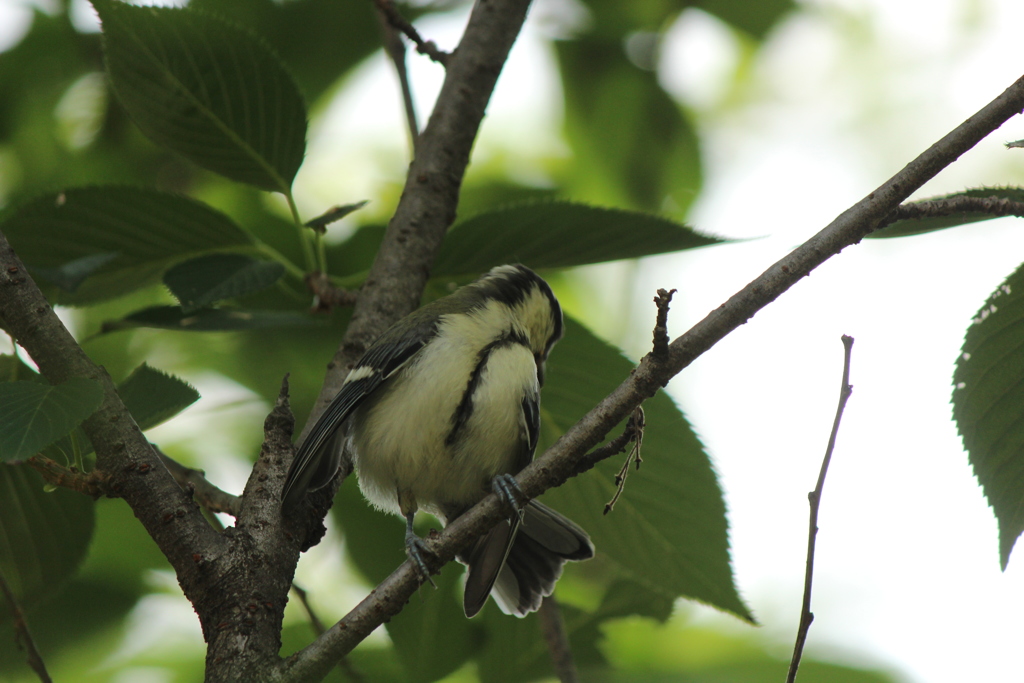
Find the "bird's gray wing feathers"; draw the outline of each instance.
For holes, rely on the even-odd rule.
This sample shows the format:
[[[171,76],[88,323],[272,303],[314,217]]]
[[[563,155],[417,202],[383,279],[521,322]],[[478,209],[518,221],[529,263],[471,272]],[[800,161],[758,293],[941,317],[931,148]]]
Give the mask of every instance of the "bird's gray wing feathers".
[[[339,464],[340,449],[335,437],[340,435],[339,429],[349,415],[386,380],[414,358],[436,332],[436,326],[426,329],[415,329],[401,337],[386,333],[367,351],[349,374],[344,384],[297,450],[285,482],[282,494],[283,507],[288,508],[298,503],[308,491],[315,490],[327,484],[334,475]]]

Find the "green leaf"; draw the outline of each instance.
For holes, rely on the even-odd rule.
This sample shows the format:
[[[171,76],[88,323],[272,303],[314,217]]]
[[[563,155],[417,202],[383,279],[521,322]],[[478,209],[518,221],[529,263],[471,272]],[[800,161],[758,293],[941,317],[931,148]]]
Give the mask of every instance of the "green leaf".
[[[213,13],[243,24],[268,41],[286,64],[308,102],[312,103],[347,71],[355,67],[381,47],[380,27],[372,4],[340,3],[335,0],[306,0],[286,2],[271,0],[191,0],[189,7]],[[402,13],[410,21],[423,14],[424,9],[403,5]]]
[[[118,257],[118,253],[98,253],[79,258],[54,268],[36,267],[32,269],[33,274],[40,276],[68,292],[75,293],[84,280]]]
[[[135,420],[139,428],[144,431],[165,422],[189,406],[200,398],[199,393],[188,383],[172,375],[166,374],[144,363],[118,386],[118,393]]]
[[[114,0],[92,0],[102,22],[107,69],[120,101],[141,130],[152,140],[225,177],[268,190],[288,193],[305,151],[306,108],[294,82],[268,44],[247,30],[209,14],[190,9],[133,6]]]
[[[663,392],[645,402],[646,425],[640,470],[630,470],[623,494],[609,515],[601,513],[616,490],[615,477],[625,455],[606,460],[595,469],[544,495],[544,500],[588,530],[600,556],[608,559],[622,576],[672,599],[684,595],[753,622],[753,617],[740,598],[734,584],[729,555],[728,524],[721,490],[707,454],[681,412]],[[548,375],[542,398],[543,419],[540,453],[626,378],[634,366],[618,352],[571,319],[566,320],[566,337],[555,347],[547,366]],[[637,603],[636,610],[646,609],[647,599]]]
[[[164,282],[181,304],[183,312],[187,314],[225,299],[235,298],[264,289],[278,280],[285,272],[284,266],[276,261],[258,260],[243,254],[217,253],[198,257],[171,267],[164,275]]]
[[[72,264],[117,254],[84,281],[73,295],[57,293],[56,302],[79,304],[121,296],[156,282],[169,265],[193,255],[219,249],[249,246],[251,241],[227,216],[187,197],[145,189],[126,187],[92,187],[72,189],[40,197],[19,207],[5,217],[0,225],[19,255],[31,270],[42,269],[42,274],[74,268]]]
[[[253,310],[238,308],[202,309],[192,314],[186,314],[177,306],[154,306],[137,312],[118,320],[104,323],[102,331],[107,332],[143,327],[196,332],[230,331],[262,329],[275,327],[315,326],[324,324],[322,320],[309,315],[290,311],[262,310]]]
[[[964,344],[954,372],[953,413],[975,474],[998,521],[1001,566],[1005,569],[1015,543],[1024,529],[1024,419],[1021,408],[1024,401],[1024,270],[1021,266],[988,299],[968,328]]]
[[[402,611],[387,623],[387,629],[407,674],[407,680],[416,683],[427,683],[441,679],[461,667],[484,642],[484,634],[478,623],[465,618],[462,603],[462,581],[463,567],[456,563],[448,563],[434,579],[438,588],[411,601]]]
[[[43,479],[27,465],[0,464],[0,570],[24,608],[54,594],[77,569],[86,555],[94,524],[94,500],[75,492],[59,489],[50,493],[45,492]],[[8,619],[10,612],[0,594],[0,624]]]
[[[999,218],[990,214],[978,212],[965,212],[956,214],[918,219],[908,219],[897,221],[868,235],[867,238],[894,238],[922,234],[944,229]],[[1024,188],[978,188],[927,199],[921,201],[937,201],[963,197],[1007,199],[1016,202],[1024,202]]]
[[[99,384],[91,379],[76,378],[56,386],[46,385],[31,381],[8,382],[0,383],[0,461],[24,459],[30,457],[68,433],[96,410],[103,400],[103,391]]]
[[[663,217],[641,212],[597,207],[568,202],[552,202],[521,205],[481,214],[456,225],[447,236],[432,270],[434,277],[484,272],[495,266],[511,262],[521,262],[536,268],[560,268],[658,254],[716,244],[723,240],[699,234],[687,226]]]
[[[573,151],[572,175],[568,178],[565,192],[577,199],[652,211],[670,211],[683,216],[702,186],[700,149],[694,129],[686,115],[658,83],[656,72],[639,69],[627,59],[619,39],[605,40],[589,37],[579,41],[560,41],[556,43],[565,91],[565,133]]]

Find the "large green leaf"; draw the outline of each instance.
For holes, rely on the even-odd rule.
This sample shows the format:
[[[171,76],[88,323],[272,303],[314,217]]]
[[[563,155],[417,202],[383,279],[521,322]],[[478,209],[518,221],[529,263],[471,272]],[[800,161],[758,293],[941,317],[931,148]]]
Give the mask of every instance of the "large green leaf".
[[[222,300],[240,297],[269,287],[285,273],[283,264],[275,261],[258,260],[243,254],[217,253],[200,256],[173,266],[164,275],[164,282],[181,304],[184,313],[188,314]]]
[[[107,68],[118,97],[141,130],[154,141],[223,176],[268,190],[288,192],[305,152],[306,108],[295,84],[269,46],[246,29],[194,9],[139,7],[112,0],[93,0],[103,26]]]
[[[83,378],[75,378],[56,386],[52,386],[33,381],[0,382],[0,461],[18,460],[30,457],[68,433],[89,416],[98,408],[103,398],[103,390],[97,382]]]
[[[968,328],[966,338],[954,372],[953,413],[974,471],[998,520],[1001,565],[1005,569],[1014,545],[1024,529],[1024,295],[1024,266],[1013,273],[988,299]]]
[[[895,222],[881,229],[869,234],[867,238],[888,238],[910,236],[997,218],[998,216],[980,212],[964,212],[956,214],[915,219],[906,219]],[[978,188],[927,199],[921,201],[937,201],[953,199],[960,197],[989,198],[1004,199],[1016,202],[1024,202],[1024,189],[1007,187],[1003,188]]]
[[[41,267],[43,275],[98,256],[106,260],[82,282],[73,295],[58,290],[52,299],[62,303],[85,303],[123,295],[155,282],[170,265],[189,256],[215,250],[250,245],[250,239],[227,216],[187,197],[145,189],[126,187],[91,187],[72,189],[40,197],[17,208],[3,218],[2,228],[21,258],[32,269]]]
[[[643,466],[629,474],[624,493],[611,513],[605,516],[602,511],[617,489],[614,480],[625,456],[611,458],[587,473],[544,495],[544,500],[588,530],[600,556],[608,559],[621,576],[672,599],[683,595],[750,620],[754,619],[736,591],[730,566],[727,516],[721,490],[709,458],[681,412],[663,392],[644,403],[647,425],[643,443]],[[634,367],[620,353],[572,320],[567,320],[565,338],[557,345],[548,362],[548,373],[542,400],[543,425],[539,453],[623,381]],[[649,601],[638,598],[638,608]]]
[[[641,212],[597,207],[569,202],[552,202],[521,205],[481,214],[456,225],[447,236],[432,270],[433,276],[452,276],[484,272],[495,266],[511,262],[521,262],[536,268],[568,267],[670,252],[721,243],[720,239],[699,234],[687,226],[663,217]]]
[[[18,599],[27,606],[55,593],[67,578],[75,572],[85,556],[94,527],[94,501],[87,496],[63,489],[46,493],[42,478],[27,465],[0,464],[0,569]],[[7,622],[10,613],[0,595],[0,622]]]
[[[557,45],[565,93],[565,132],[573,150],[573,173],[566,183],[565,192],[577,199],[652,211],[670,210],[680,215],[684,214],[700,190],[702,179],[700,152],[695,131],[681,109],[660,86],[655,72],[639,69],[627,59],[619,40],[604,40],[588,37],[577,41],[560,41]]]
[[[288,2],[276,2],[272,0],[192,0],[188,6],[222,16],[247,27],[267,40],[287,65],[310,104],[341,76],[381,47],[379,26],[372,3],[342,3],[335,0],[292,0]],[[425,10],[402,5],[402,14],[411,20]]]
[[[201,397],[196,389],[186,382],[174,376],[162,372],[144,363],[131,373],[118,387],[118,393],[141,430],[146,430],[156,426],[176,415]]]

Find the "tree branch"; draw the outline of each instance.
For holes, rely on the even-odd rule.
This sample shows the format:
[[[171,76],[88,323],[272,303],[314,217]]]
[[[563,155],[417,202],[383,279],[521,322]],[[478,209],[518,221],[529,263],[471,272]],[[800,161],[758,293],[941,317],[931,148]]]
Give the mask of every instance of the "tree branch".
[[[52,683],[44,662],[31,634],[23,612],[14,593],[10,588],[1,571],[0,574],[0,592],[7,601],[11,614],[16,640],[26,650],[26,661],[42,683]]]
[[[996,217],[1011,216],[1024,217],[1024,202],[1013,201],[1008,198],[957,196],[951,198],[913,202],[900,205],[885,221],[879,228],[899,220],[933,218],[968,213],[981,213]]]
[[[808,495],[810,509],[805,578],[801,615],[797,636],[787,678],[787,683],[794,683],[809,629],[814,617],[810,609],[816,539],[818,529],[817,522],[821,497],[828,469],[834,449],[838,431],[844,410],[852,391],[849,381],[852,347],[854,338],[843,334],[842,339],[844,347],[844,362],[840,395],[832,429],[815,488]]]
[[[151,444],[162,462],[180,486],[193,496],[201,506],[211,512],[218,513],[227,513],[234,517],[238,517],[241,502],[238,496],[225,492],[207,479],[203,470],[187,467],[183,465],[161,451],[155,444]]]
[[[560,683],[577,683],[579,677],[574,660],[560,607],[553,595],[543,598],[538,614],[538,621],[545,641],[552,659],[553,666]]]
[[[185,595],[195,604],[203,595],[200,572],[193,557],[197,552],[217,557],[223,550],[223,539],[209,526],[198,507],[177,484],[164,467],[120,399],[108,373],[89,359],[59,319],[0,230],[0,314],[9,330],[38,366],[42,375],[52,384],[58,384],[75,377],[91,378],[103,387],[104,398],[100,408],[81,425],[97,453],[96,476],[104,480],[104,492],[124,498],[174,568]]]
[[[384,49],[393,63],[399,81],[407,123],[410,135],[410,146],[414,153],[419,133],[419,126],[406,61],[406,50],[396,28],[394,20],[389,13],[398,14],[397,10],[390,0],[375,0],[376,12],[381,28]]]
[[[617,424],[691,362],[829,258],[870,233],[913,192],[1024,107],[1024,77],[972,117],[952,131],[865,198],[836,218],[832,223],[775,264],[671,344],[667,362],[657,362],[649,353],[623,383],[570,429],[562,437],[516,477],[521,490],[530,499],[573,476],[580,460]],[[406,603],[423,579],[408,560],[378,586],[369,596],[307,648],[286,660],[286,680],[304,680],[324,671]],[[442,562],[451,561],[455,552],[503,518],[504,506],[493,493],[426,542],[428,550]],[[384,250],[375,265],[384,274],[393,261],[383,258]],[[478,11],[490,2],[477,5]],[[404,248],[395,252],[404,256]]]
[[[447,66],[452,55],[438,49],[433,42],[424,40],[412,24],[407,21],[396,8],[392,0],[373,0],[378,12],[386,18],[390,26],[406,35],[417,46],[417,51],[438,63]]]

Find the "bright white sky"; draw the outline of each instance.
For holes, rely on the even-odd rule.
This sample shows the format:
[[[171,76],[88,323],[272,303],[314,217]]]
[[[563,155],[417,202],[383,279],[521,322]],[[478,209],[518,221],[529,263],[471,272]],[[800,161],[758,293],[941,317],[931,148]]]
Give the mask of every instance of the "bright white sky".
[[[842,360],[841,333],[855,336],[852,379],[855,389],[842,426],[821,509],[810,652],[846,662],[886,666],[915,683],[1012,680],[1020,677],[1021,608],[1024,603],[1024,557],[1013,556],[1006,574],[999,571],[996,523],[970,470],[950,414],[951,375],[966,326],[991,291],[1023,260],[1024,236],[1013,218],[918,238],[858,244],[827,263],[682,373],[669,387],[707,445],[721,476],[730,511],[734,564],[740,589],[781,654],[792,648],[802,588],[807,519],[806,495],[814,483],[835,410]],[[690,220],[703,231],[750,241],[645,261],[636,289],[638,335],[623,340],[610,328],[602,332],[637,356],[645,351],[652,317],[649,300],[656,287],[677,287],[671,329],[678,335],[1024,74],[1019,29],[1024,23],[1024,2],[1004,0],[816,0],[776,30],[750,72],[753,85],[739,101],[718,84],[736,66],[737,43],[721,23],[690,11],[673,28],[660,73],[667,88],[697,112],[705,152],[706,185]],[[295,187],[305,213],[315,215],[334,203],[390,196],[406,165],[404,127],[392,74],[383,59],[376,57],[353,77],[350,89],[311,130],[311,150]],[[538,154],[566,153],[559,136],[558,84],[544,40],[572,0],[539,0],[493,100],[474,161],[509,165],[526,178],[543,178],[543,168],[529,160]],[[920,194],[928,196],[984,184],[1024,184],[1024,150],[1004,150],[1002,142],[1024,138],[1024,121],[1016,119],[944,172]],[[611,265],[587,273],[600,306],[616,309],[633,268]],[[439,67],[415,57],[412,72],[424,119],[442,74]],[[436,20],[420,24],[421,33],[450,49],[461,24]],[[695,618],[733,632],[749,632],[749,627],[706,608],[694,607]],[[0,0],[0,25],[16,26],[15,0]],[[325,552],[303,561],[307,574],[338,562]],[[160,607],[150,601],[139,615],[140,629]],[[388,211],[392,201],[384,198],[366,210]],[[245,476],[240,467],[219,474],[228,480]],[[181,616],[194,628],[194,615],[178,606]]]

